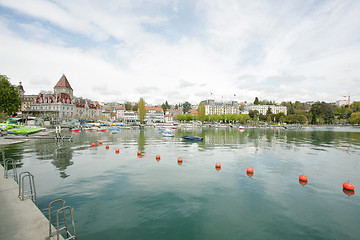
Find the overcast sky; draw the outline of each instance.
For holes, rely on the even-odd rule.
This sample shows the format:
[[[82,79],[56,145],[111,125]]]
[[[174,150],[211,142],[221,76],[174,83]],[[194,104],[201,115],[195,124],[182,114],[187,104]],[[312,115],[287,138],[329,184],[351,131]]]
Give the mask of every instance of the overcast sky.
[[[104,1],[60,0],[47,1],[43,0],[0,0],[0,73],[8,76],[14,85],[21,81],[27,94],[37,94],[42,90],[51,90],[64,73],[74,90],[74,95],[101,101],[138,101],[141,96],[149,104],[160,104],[167,101],[171,104],[187,101],[196,104],[205,99],[248,101],[252,102],[256,98],[277,101],[332,101],[343,100],[345,95],[351,95],[351,101],[360,99],[360,0],[325,1],[295,0],[280,1],[218,0],[108,0]]]

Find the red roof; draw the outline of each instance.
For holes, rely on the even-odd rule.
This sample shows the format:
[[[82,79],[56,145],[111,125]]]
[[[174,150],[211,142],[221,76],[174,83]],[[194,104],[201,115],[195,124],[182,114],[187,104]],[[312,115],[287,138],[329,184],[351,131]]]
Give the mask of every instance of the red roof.
[[[199,112],[195,109],[191,109],[187,112],[189,113],[193,115],[199,114],[197,113]]]
[[[158,112],[163,112],[163,109],[160,107],[146,107],[146,111],[153,110],[157,111]]]
[[[58,82],[55,87],[64,87],[72,89],[65,75],[63,74],[61,78]]]

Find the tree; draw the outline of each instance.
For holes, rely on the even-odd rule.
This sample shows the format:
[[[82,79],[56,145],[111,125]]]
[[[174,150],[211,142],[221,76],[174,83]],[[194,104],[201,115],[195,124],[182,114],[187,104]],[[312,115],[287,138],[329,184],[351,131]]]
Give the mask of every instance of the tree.
[[[3,113],[10,115],[18,111],[20,107],[21,103],[21,98],[17,87],[11,84],[8,77],[4,75],[0,75],[0,112]]]
[[[249,120],[250,120],[250,116],[247,114],[239,114],[238,116],[238,120],[242,123],[244,123]]]
[[[145,100],[144,102],[143,98],[140,98],[138,105],[138,112],[140,123],[143,124],[144,122],[144,120],[146,115]]]
[[[185,120],[188,122],[191,121],[195,119],[195,116],[191,114],[187,113],[185,116]]]
[[[287,112],[289,115],[295,114],[295,110],[293,106],[289,106],[291,107],[288,107]]]
[[[336,110],[334,106],[328,103],[322,102],[318,102],[314,104],[311,107],[310,113],[312,114],[312,118],[311,123],[316,124],[314,123],[321,122],[319,123],[323,122],[327,124],[331,124],[335,117],[335,110]]]
[[[183,108],[183,113],[186,114],[191,108],[191,104],[190,103],[186,101],[182,106]]]
[[[138,111],[138,103],[137,103],[133,105],[131,109],[133,110],[131,111]]]
[[[349,122],[353,124],[360,124],[360,112],[355,112],[357,113],[352,113],[349,119]]]
[[[254,120],[258,120],[257,119],[259,115],[259,111],[257,110],[250,110],[249,113],[250,118]]]
[[[271,115],[267,115],[267,121],[269,124],[272,120]]]
[[[198,117],[199,121],[204,122],[206,117],[205,114],[205,107],[204,103],[200,103],[198,109]]]
[[[254,105],[259,105],[259,100],[257,96],[254,101]]]
[[[163,106],[161,106],[164,112],[165,114],[166,112],[167,111],[165,110],[170,109],[170,107],[167,101],[166,102],[161,105]]]
[[[130,102],[126,102],[125,105],[125,109],[128,111],[130,111],[132,106],[131,107],[131,103]]]
[[[271,111],[270,105],[267,110],[266,115],[268,116],[272,114],[272,109]]]
[[[246,104],[244,103],[240,103],[239,106],[239,110],[243,110],[245,108]]]
[[[177,116],[177,120],[181,122],[181,121],[185,121],[186,119],[184,115],[181,114]]]
[[[360,102],[353,102],[353,104],[351,104],[351,109],[355,112],[359,112],[360,110]]]

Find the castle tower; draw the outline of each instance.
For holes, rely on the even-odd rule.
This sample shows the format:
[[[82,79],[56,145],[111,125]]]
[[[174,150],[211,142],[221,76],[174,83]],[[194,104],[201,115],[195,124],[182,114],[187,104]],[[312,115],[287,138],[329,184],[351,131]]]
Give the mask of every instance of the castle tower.
[[[22,82],[19,82],[19,85],[17,87],[19,91],[21,97],[22,96],[23,96],[25,92],[23,86],[22,87]]]
[[[54,95],[59,95],[61,93],[65,93],[69,95],[72,100],[73,96],[73,90],[70,85],[65,75],[63,74],[62,76],[56,85],[55,84],[54,91]]]

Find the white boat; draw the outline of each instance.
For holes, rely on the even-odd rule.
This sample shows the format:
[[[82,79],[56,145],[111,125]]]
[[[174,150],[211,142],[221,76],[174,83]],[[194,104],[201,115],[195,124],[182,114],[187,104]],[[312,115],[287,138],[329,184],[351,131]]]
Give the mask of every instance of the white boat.
[[[243,126],[239,126],[238,130],[243,131],[245,130],[245,127]]]
[[[164,131],[162,134],[163,137],[174,137],[175,135],[175,134],[169,131]]]

